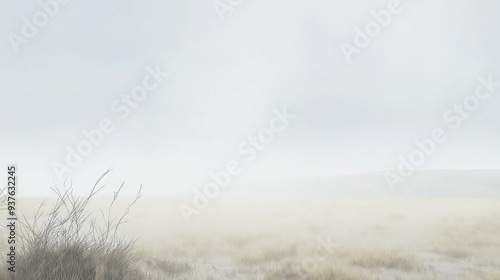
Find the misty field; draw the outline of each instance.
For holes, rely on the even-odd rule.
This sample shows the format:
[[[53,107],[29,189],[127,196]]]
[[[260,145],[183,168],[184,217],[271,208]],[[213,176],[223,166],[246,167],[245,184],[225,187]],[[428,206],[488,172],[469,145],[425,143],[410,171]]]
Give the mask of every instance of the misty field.
[[[248,199],[217,199],[188,224],[183,221],[178,211],[179,201],[168,198],[142,197],[128,215],[129,222],[122,225],[120,234],[131,239],[137,238],[133,260],[129,265],[132,272],[146,279],[376,279],[500,279],[500,201],[491,199],[397,198],[352,198],[336,199],[332,198]],[[23,211],[28,216],[37,210],[40,198],[20,198]],[[112,199],[99,197],[88,206],[100,216],[99,209],[105,209]],[[122,210],[132,198],[123,197],[118,200],[116,209]],[[4,233],[1,250],[6,253]]]

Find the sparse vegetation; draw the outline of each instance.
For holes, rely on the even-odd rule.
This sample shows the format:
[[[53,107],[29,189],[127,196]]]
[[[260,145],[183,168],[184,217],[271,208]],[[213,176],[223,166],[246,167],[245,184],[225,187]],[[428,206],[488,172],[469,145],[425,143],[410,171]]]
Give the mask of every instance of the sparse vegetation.
[[[138,279],[138,273],[133,267],[134,252],[133,247],[134,242],[124,239],[117,234],[121,225],[125,223],[130,209],[141,198],[141,188],[135,198],[126,208],[122,215],[112,216],[113,207],[124,184],[117,190],[106,211],[101,210],[101,220],[97,219],[97,215],[88,207],[90,202],[102,189],[99,185],[102,180],[109,173],[109,169],[97,181],[88,195],[84,197],[79,197],[73,194],[73,184],[67,186],[65,181],[63,188],[52,187],[52,191],[56,194],[57,200],[47,213],[43,211],[46,202],[41,202],[32,220],[25,217],[20,220],[21,226],[18,235],[19,250],[15,275],[12,279],[25,280],[79,280],[83,279],[94,280],[107,280]],[[6,268],[2,270],[2,279],[7,279]]]
[[[377,268],[396,269],[404,271],[419,271],[423,270],[423,266],[414,256],[410,256],[393,251],[392,252],[386,251],[373,251],[350,252],[349,264],[362,267],[371,268]]]
[[[500,245],[500,237],[497,233],[500,204],[494,200],[464,200],[386,199],[318,200],[314,201],[300,200],[276,204],[271,200],[259,208],[243,206],[253,204],[236,201],[221,201],[221,206],[208,209],[203,218],[188,225],[183,222],[176,209],[177,201],[167,198],[131,198],[132,203],[117,202],[119,191],[109,199],[91,195],[79,198],[71,195],[71,186],[55,192],[59,198],[47,212],[48,203],[31,207],[33,218],[24,218],[22,254],[20,254],[18,280],[81,280],[121,279],[128,280],[193,280],[197,279],[230,280],[307,280],[452,279],[498,279],[500,264],[496,259]],[[328,235],[338,247],[318,251]],[[122,238],[116,229],[142,238],[134,242]],[[6,275],[2,269],[0,279],[8,279]],[[303,262],[310,259],[306,270]],[[96,185],[92,193],[101,189]],[[130,218],[131,223],[122,223]],[[128,212],[133,205],[135,211]]]

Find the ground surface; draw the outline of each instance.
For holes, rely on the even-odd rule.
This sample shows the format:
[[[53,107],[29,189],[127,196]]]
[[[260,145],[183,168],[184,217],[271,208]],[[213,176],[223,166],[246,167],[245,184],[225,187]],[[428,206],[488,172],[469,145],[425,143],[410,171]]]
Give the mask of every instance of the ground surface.
[[[500,279],[500,201],[495,199],[395,198],[353,198],[331,199],[324,198],[254,199],[216,199],[187,225],[182,219],[178,210],[179,202],[168,198],[152,198],[144,197],[130,215],[130,222],[123,227],[122,232],[128,236],[138,238],[137,247],[140,259],[136,264],[149,272],[151,279]],[[37,199],[27,198],[23,200],[23,212],[28,213],[34,211]],[[104,199],[99,199],[91,209],[103,208],[106,204]]]

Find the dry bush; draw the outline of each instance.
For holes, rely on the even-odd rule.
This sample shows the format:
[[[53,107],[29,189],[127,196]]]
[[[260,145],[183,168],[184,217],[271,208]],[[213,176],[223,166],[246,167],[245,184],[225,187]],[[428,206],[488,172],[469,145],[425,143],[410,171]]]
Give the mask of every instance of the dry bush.
[[[121,215],[115,216],[111,214],[114,205],[124,184],[116,191],[106,211],[100,210],[100,217],[89,209],[89,204],[93,199],[105,186],[99,187],[100,182],[111,170],[107,170],[97,181],[88,195],[83,197],[74,195],[72,183],[68,188],[65,181],[62,189],[55,187],[51,188],[58,198],[47,214],[42,211],[46,203],[42,202],[31,221],[24,216],[19,220],[20,226],[17,239],[19,252],[17,257],[16,272],[6,273],[7,269],[2,267],[1,279],[8,278],[22,280],[106,280],[141,279],[141,276],[132,265],[135,257],[133,248],[134,240],[127,240],[118,236],[118,230],[122,224],[126,222],[126,218],[131,208],[141,196],[141,187],[134,199],[126,208]]]

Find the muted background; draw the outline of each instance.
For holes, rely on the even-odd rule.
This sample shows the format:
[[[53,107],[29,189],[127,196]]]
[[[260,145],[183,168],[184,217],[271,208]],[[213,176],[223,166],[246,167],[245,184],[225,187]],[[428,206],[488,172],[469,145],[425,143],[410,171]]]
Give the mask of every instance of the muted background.
[[[390,170],[398,168],[398,155],[405,155],[414,149],[413,141],[427,137],[435,127],[447,127],[442,118],[443,113],[475,90],[478,76],[492,74],[500,80],[499,2],[494,0],[474,1],[401,1],[404,11],[393,17],[391,24],[348,64],[339,48],[341,42],[352,43],[356,27],[363,28],[372,18],[370,11],[386,9],[388,1],[244,1],[221,21],[210,1],[72,1],[16,54],[6,37],[9,32],[20,33],[23,17],[30,17],[40,9],[36,1],[2,1],[0,5],[0,84],[0,162],[2,166],[13,163],[19,166],[21,194],[44,194],[53,183],[59,184],[51,166],[54,161],[64,162],[66,145],[74,146],[83,139],[82,130],[96,128],[100,120],[107,117],[115,120],[116,128],[70,176],[79,188],[86,188],[108,168],[115,168],[109,179],[112,184],[126,180],[132,187],[144,182],[146,193],[189,193],[209,180],[208,172],[222,169],[227,161],[241,158],[236,151],[238,144],[267,125],[273,109],[287,106],[297,117],[253,162],[246,164],[238,181],[259,181]],[[449,133],[449,139],[422,168],[428,169],[499,169],[500,97],[498,93],[485,102],[460,129]],[[159,64],[172,75],[123,122],[110,109],[111,103],[140,83],[147,67]]]

